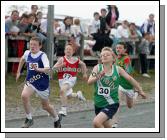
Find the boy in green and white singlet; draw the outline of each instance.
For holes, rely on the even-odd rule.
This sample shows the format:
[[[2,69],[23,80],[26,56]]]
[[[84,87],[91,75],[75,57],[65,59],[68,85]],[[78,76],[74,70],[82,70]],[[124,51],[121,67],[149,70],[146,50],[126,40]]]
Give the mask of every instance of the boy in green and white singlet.
[[[95,108],[95,113],[96,115],[94,119],[93,120],[93,126],[96,128],[108,128],[112,127],[112,124],[110,120],[112,119],[114,115],[117,111],[119,107],[119,94],[118,96],[119,80],[120,76],[122,76],[132,84],[140,93],[140,94],[145,95],[145,94],[142,89],[139,85],[135,79],[134,79],[128,74],[120,67],[112,64],[114,59],[113,56],[113,52],[111,48],[107,47],[102,48],[101,57],[102,64],[97,64],[93,69],[92,73],[89,78],[88,80],[88,84],[94,84],[95,88],[94,98]]]

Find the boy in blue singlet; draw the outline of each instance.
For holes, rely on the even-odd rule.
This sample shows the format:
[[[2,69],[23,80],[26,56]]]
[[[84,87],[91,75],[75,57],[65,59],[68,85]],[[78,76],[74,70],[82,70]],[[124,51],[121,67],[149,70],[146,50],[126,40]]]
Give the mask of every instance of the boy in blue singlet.
[[[27,128],[33,125],[33,121],[31,113],[30,98],[33,93],[36,92],[37,95],[41,98],[41,102],[43,109],[47,111],[54,119],[54,127],[57,128],[61,127],[60,119],[61,121],[61,119],[57,114],[54,109],[52,105],[50,105],[48,98],[50,94],[49,85],[49,75],[46,73],[49,73],[50,68],[49,63],[49,61],[46,54],[40,50],[42,46],[42,42],[41,42],[40,38],[36,37],[32,37],[30,41],[30,50],[25,51],[24,55],[22,56],[20,61],[19,64],[16,77],[16,81],[18,80],[20,76],[20,72],[24,63],[26,62],[27,64],[27,72],[26,83],[24,86],[21,96],[23,104],[26,114],[26,118],[22,128]]]

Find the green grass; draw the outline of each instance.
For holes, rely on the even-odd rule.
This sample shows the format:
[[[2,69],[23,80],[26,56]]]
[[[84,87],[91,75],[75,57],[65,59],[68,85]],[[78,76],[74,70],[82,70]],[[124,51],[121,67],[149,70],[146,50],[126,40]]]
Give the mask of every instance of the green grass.
[[[17,83],[15,82],[15,78],[12,74],[8,74],[6,75],[5,84],[5,99],[6,107],[16,107],[21,105],[22,104],[20,96],[21,96],[21,92],[22,90],[20,85],[22,84],[25,78],[25,74],[22,76],[21,77]],[[152,93],[151,92],[155,87],[155,80],[154,71],[150,71],[149,73],[151,76],[151,78],[145,78],[141,76],[141,74],[136,73],[134,74],[134,78],[140,83],[143,88],[144,91],[148,94]],[[91,100],[93,99],[93,95],[94,89],[92,84],[91,86],[86,83],[86,81],[83,81],[81,73],[80,75],[79,73],[77,83],[73,89],[75,92],[79,90],[81,90],[84,94],[87,99]],[[50,101],[54,103],[58,102],[59,100],[59,88],[57,79],[55,73],[53,77],[53,81],[52,79],[50,83],[51,85],[51,90]],[[40,102],[39,98],[37,98],[34,94],[31,99],[31,103],[34,105],[38,105]]]

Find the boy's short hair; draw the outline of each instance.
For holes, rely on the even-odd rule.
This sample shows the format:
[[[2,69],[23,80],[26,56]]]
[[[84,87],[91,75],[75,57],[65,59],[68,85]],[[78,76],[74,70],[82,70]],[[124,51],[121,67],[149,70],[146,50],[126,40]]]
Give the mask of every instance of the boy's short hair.
[[[33,40],[39,42],[39,46],[43,45],[42,44],[42,40],[38,37],[33,37],[29,40],[32,41]]]
[[[101,51],[101,52],[104,51],[108,51],[113,52],[112,48],[108,47],[104,47]]]
[[[11,16],[12,15],[15,13],[19,14],[19,11],[18,10],[14,10],[11,12]]]
[[[38,6],[36,5],[31,5],[31,9],[35,9],[34,8],[38,9]]]
[[[118,42],[117,45],[123,45],[125,50],[126,48],[127,50],[127,46],[125,42]]]
[[[28,19],[29,17],[27,13],[23,13],[20,18],[21,21],[23,18],[25,19]]]
[[[80,25],[80,20],[78,19],[74,19],[74,24],[76,25]]]
[[[99,15],[99,13],[98,12],[94,12],[93,16],[96,17],[94,16]]]
[[[104,8],[103,9],[102,7],[101,12],[103,11],[106,12],[108,11]]]

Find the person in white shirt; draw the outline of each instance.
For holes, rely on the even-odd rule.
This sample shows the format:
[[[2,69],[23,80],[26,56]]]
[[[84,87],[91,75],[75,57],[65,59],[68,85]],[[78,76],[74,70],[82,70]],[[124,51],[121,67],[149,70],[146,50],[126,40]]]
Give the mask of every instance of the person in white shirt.
[[[120,38],[125,39],[129,38],[129,32],[128,25],[128,21],[126,20],[125,19],[122,23],[122,25],[118,26],[117,31],[117,38],[119,38],[122,39]]]
[[[81,32],[80,20],[79,19],[75,19],[74,21],[74,25],[71,26],[71,29],[72,33],[74,36],[77,46],[80,47],[80,43],[82,31]]]
[[[89,26],[89,31],[88,31],[90,35],[92,35],[96,33],[97,33],[100,28],[100,22],[99,18],[100,16],[98,12],[95,12],[94,15],[94,19],[90,25]]]
[[[143,27],[144,33],[148,33],[153,36],[155,35],[155,25],[154,14],[150,14],[149,17],[150,18],[146,20],[143,24],[144,24]]]
[[[71,35],[71,26],[73,22],[73,18],[68,16],[66,17],[65,18],[63,21],[64,24],[61,25],[61,32],[63,35],[67,35],[67,36]]]
[[[61,34],[61,30],[59,21],[56,19],[54,21],[54,30],[53,28],[54,35],[56,35]]]
[[[41,24],[40,28],[42,33],[45,34],[47,33],[47,20],[45,20],[41,22]]]

